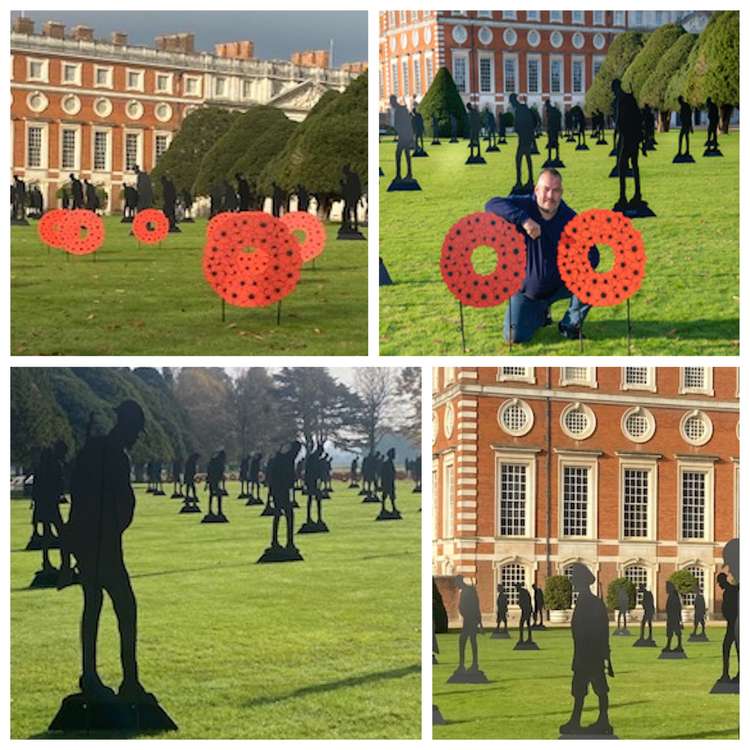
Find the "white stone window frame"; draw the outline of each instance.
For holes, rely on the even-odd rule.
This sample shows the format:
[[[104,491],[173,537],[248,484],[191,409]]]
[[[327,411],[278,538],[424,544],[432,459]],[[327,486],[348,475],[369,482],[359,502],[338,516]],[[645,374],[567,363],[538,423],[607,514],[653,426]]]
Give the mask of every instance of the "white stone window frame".
[[[534,425],[534,415],[533,411],[527,402],[518,398],[512,398],[504,401],[497,410],[497,422],[503,432],[513,437],[523,437],[531,431]],[[520,406],[526,416],[526,422],[523,428],[519,430],[511,430],[504,424],[503,417],[505,410],[512,406]]]
[[[677,570],[686,570],[690,568],[698,568],[702,570],[703,576],[703,586],[702,593],[705,599],[707,620],[710,618],[713,613],[714,570],[712,566],[708,564],[704,561],[696,558],[686,561],[682,561],[677,564]],[[683,601],[683,608],[693,610],[695,604],[689,604]],[[687,627],[688,623],[682,623]]]
[[[560,425],[561,429],[565,435],[574,440],[579,441],[588,439],[596,431],[597,425],[597,421],[595,413],[587,404],[580,402],[574,402],[565,406],[560,415]],[[584,432],[577,434],[570,431],[565,421],[568,414],[572,411],[577,411],[579,410],[584,411],[589,420],[589,426]]]
[[[495,81],[495,69],[494,52],[481,50],[477,52],[477,68],[479,88],[481,94],[489,95],[494,94],[496,90]],[[490,66],[490,90],[483,90],[481,87],[482,83],[481,78],[481,60],[489,60]]]
[[[617,570],[617,577],[626,577],[626,570],[633,567],[642,567],[646,572],[646,589],[653,594],[655,607],[658,611],[658,593],[657,589],[658,573],[659,564],[655,561],[651,561],[640,558],[631,558],[618,563]],[[642,603],[638,601],[638,592],[636,589],[636,599],[635,610],[643,610]]]
[[[541,54],[535,53],[527,53],[526,58],[526,71],[527,93],[531,95],[538,95],[542,93],[544,87],[543,84],[543,73],[542,58]],[[532,62],[535,62],[537,66],[537,88],[533,90],[530,87],[530,67]]]
[[[425,92],[424,79],[421,66],[421,57],[420,53],[414,53],[412,56],[412,69],[410,73],[414,88],[414,93],[415,97],[421,98]]]
[[[106,119],[111,115],[113,110],[113,106],[111,100],[105,97],[97,97],[93,104],[93,108],[94,114],[98,117],[102,119]],[[103,103],[106,107],[107,112],[101,113],[98,110],[98,106]]]
[[[442,368],[436,367],[432,367],[432,393],[435,394],[439,392],[440,388],[440,373]]]
[[[82,63],[71,62],[63,60],[61,63],[61,85],[70,86],[76,86],[80,87],[82,84]],[[72,68],[74,72],[73,79],[68,81],[65,76],[66,70],[68,68]]]
[[[477,11],[477,17],[480,18],[492,18],[492,11]]]
[[[93,87],[100,89],[113,89],[113,66],[95,65],[94,67],[93,82]],[[98,74],[101,70],[106,72],[106,83],[98,83]]]
[[[677,492],[678,540],[680,544],[705,544],[714,542],[714,516],[715,494],[715,469],[714,460],[698,457],[682,457],[677,459]],[[683,501],[683,476],[684,472],[701,472],[705,474],[704,534],[703,538],[685,537],[684,533],[682,507]]]
[[[459,24],[455,25],[451,28],[451,39],[457,44],[463,46],[468,40],[469,35],[465,25]]]
[[[183,79],[183,96],[200,98],[202,95],[202,77],[195,75],[185,75]],[[188,91],[188,81],[194,82],[196,86],[196,91],[192,92]]]
[[[627,367],[621,367],[621,380],[620,389],[624,391],[643,391],[656,392],[656,367],[646,367],[647,373],[646,372],[647,379],[645,384],[631,383],[627,383],[626,374]]]
[[[157,94],[161,93],[172,94],[174,85],[174,74],[170,72],[160,71],[156,71],[154,75],[154,89]],[[167,79],[167,83],[166,87],[162,88],[159,87],[159,81],[160,77],[164,77]]]
[[[539,10],[530,10],[526,12],[526,22],[541,22],[541,14]]]
[[[156,149],[157,137],[161,136],[166,137],[166,144],[165,152],[170,147],[173,136],[173,134],[171,131],[161,130],[154,130],[153,133],[152,152],[154,156],[154,164],[158,163],[157,162],[157,153]]]
[[[95,126],[92,127],[91,144],[91,157],[90,162],[92,166],[92,174],[106,174],[112,172],[112,127]],[[107,137],[107,145],[105,161],[105,167],[103,170],[99,169],[95,169],[95,155],[96,133],[105,133]]]
[[[139,100],[135,99],[129,99],[125,104],[125,114],[128,119],[132,121],[137,121],[143,118],[145,110],[143,104]],[[135,105],[137,110],[136,114],[130,113],[131,105]]]
[[[517,53],[511,53],[503,52],[503,92],[506,94],[514,93],[518,94],[520,92],[519,71],[519,62]],[[510,63],[513,69],[514,83],[513,89],[508,89],[506,77],[508,63]]]
[[[471,88],[469,50],[467,49],[452,49],[451,73],[453,77],[460,94],[468,95]],[[462,90],[458,85],[455,74],[456,68],[456,63],[459,59],[463,60],[465,68],[465,88]]]
[[[173,107],[167,102],[161,101],[154,104],[154,116],[158,121],[162,123],[166,123],[173,119],[174,113]],[[165,107],[166,107],[168,113],[165,117],[159,114],[159,109]]]
[[[26,96],[26,105],[29,110],[35,114],[39,114],[45,111],[49,105],[49,98],[41,91],[37,90],[33,90]],[[41,105],[37,107],[32,105],[32,100],[38,97],[41,101]]]
[[[489,47],[494,40],[494,34],[492,30],[489,26],[481,26],[477,33],[477,37],[480,43],[485,47]]]
[[[656,530],[658,515],[658,458],[646,456],[639,457],[633,456],[626,457],[621,456],[618,474],[619,479],[618,498],[619,513],[618,526],[618,540],[620,544],[643,541],[650,542],[656,542]],[[648,485],[647,534],[643,537],[625,537],[624,532],[624,514],[625,472],[628,468],[647,472],[649,476]]]
[[[502,12],[502,19],[505,20],[517,20],[517,11],[509,11],[505,10],[503,11]]]
[[[587,89],[586,74],[586,57],[582,55],[575,55],[571,57],[571,93],[575,95],[579,94],[584,95]],[[573,71],[576,63],[580,64],[581,74],[581,91],[573,91],[574,81]]]
[[[434,446],[437,441],[439,435],[440,423],[439,417],[437,411],[433,409],[432,420],[432,442]]]
[[[640,444],[646,443],[653,438],[656,430],[656,421],[651,411],[643,406],[637,405],[626,410],[621,417],[621,432],[626,439],[632,442]],[[627,419],[630,415],[636,413],[645,417],[649,425],[647,431],[641,436],[634,436],[629,433],[626,428]]]
[[[443,416],[443,434],[446,439],[451,439],[455,429],[455,423],[456,417],[455,410],[452,403],[448,403],[445,408]]]
[[[559,538],[571,541],[591,541],[597,539],[598,519],[597,515],[598,507],[598,457],[594,455],[582,455],[567,451],[558,450],[558,470],[557,474],[558,492],[558,530]],[[585,536],[572,536],[564,534],[564,471],[565,467],[583,468],[588,470],[587,526],[587,532]]]
[[[43,170],[47,170],[49,163],[49,154],[48,150],[49,144],[49,128],[48,123],[30,120],[25,122],[24,157],[24,163],[26,171]],[[32,128],[41,128],[40,157],[40,165],[31,167],[28,163],[29,139],[29,130]]]
[[[681,438],[690,445],[698,447],[706,445],[711,439],[713,435],[713,423],[708,414],[701,410],[696,409],[686,412],[682,417],[679,426]],[[690,438],[686,433],[685,426],[688,420],[696,417],[700,417],[706,428],[706,432],[703,438],[696,440]]]
[[[60,125],[59,134],[59,150],[58,161],[61,170],[67,173],[72,172],[78,173],[81,168],[81,161],[82,141],[81,126],[77,124],[64,123]],[[73,166],[63,166],[63,144],[64,140],[63,135],[63,131],[71,131],[75,132],[75,142]]]
[[[146,169],[143,162],[144,150],[144,134],[142,129],[126,129],[123,131],[122,144],[122,162],[123,168],[122,170],[124,174],[131,174],[131,170],[127,166],[127,151],[126,147],[128,135],[138,135],[137,141],[138,145],[135,163],[142,169]]]
[[[412,85],[409,56],[404,56],[399,59],[400,72],[402,80],[403,96],[407,97],[411,95]]]
[[[569,386],[571,385],[592,388],[598,388],[596,367],[590,367],[586,368],[587,373],[585,380],[569,377],[566,371],[570,368],[560,367],[559,378],[559,386]]]
[[[40,82],[49,83],[49,59],[44,58],[26,57],[26,80],[30,82]],[[32,64],[35,63],[41,64],[41,73],[37,76],[32,76]]]
[[[623,27],[626,26],[626,11],[620,10],[614,10],[613,13],[613,26],[619,26]]]
[[[503,373],[503,367],[501,366],[497,368],[496,379],[497,382],[522,382],[532,384],[536,383],[535,367],[524,367],[524,374],[522,375]]]
[[[565,60],[564,55],[556,54],[549,54],[549,85],[548,89],[551,95],[563,96],[566,90],[565,83]],[[552,62],[558,62],[560,66],[560,86],[558,90],[553,90],[552,77]]]
[[[432,529],[433,533],[433,541],[437,541],[441,537],[440,532],[441,531],[438,522],[438,516],[436,503],[439,496],[440,466],[439,459],[433,459],[432,464],[432,485],[433,519]]]
[[[606,11],[598,11],[594,10],[592,13],[592,25],[601,26],[606,26]]]
[[[493,608],[498,585],[503,582],[501,573],[502,569],[510,565],[517,565],[522,569],[524,577],[524,586],[533,597],[533,592],[531,589],[531,585],[534,580],[538,564],[536,561],[517,556],[507,557],[493,562],[494,580],[493,594],[492,598],[493,602]],[[508,611],[520,611],[519,604],[510,602],[511,598],[515,598],[515,589],[510,590],[506,588],[505,592],[509,599]]]
[[[559,10],[550,10],[548,18],[550,23],[563,23],[564,18],[563,17],[563,11]]]
[[[432,51],[428,51],[424,53],[425,69],[425,88],[429,89],[434,79],[434,70],[433,55]]]
[[[61,108],[66,116],[72,117],[76,116],[80,112],[82,104],[80,98],[75,94],[70,93],[62,96],[60,103]],[[72,104],[72,106],[68,108],[68,103]]]
[[[442,530],[444,539],[453,539],[455,535],[455,504],[454,499],[456,495],[456,480],[455,457],[452,451],[443,457],[442,478]],[[449,482],[449,475],[451,479]]]
[[[142,92],[144,91],[145,71],[142,69],[130,68],[126,68],[125,73],[125,91],[135,91]],[[130,80],[132,74],[137,75],[139,81],[135,85],[131,85]]]
[[[456,367],[442,367],[443,373],[443,387],[456,382]]]
[[[571,10],[571,23],[577,25],[585,25],[585,10]]]
[[[685,367],[680,367],[679,370],[680,375],[679,380],[679,394],[683,395],[688,394],[696,394],[714,396],[713,379],[713,367],[707,366],[701,366],[704,371],[704,387],[687,386],[685,383]],[[693,368],[701,365],[689,365]]]
[[[511,27],[507,27],[503,32],[502,39],[504,44],[509,47],[513,47],[517,44],[518,40],[518,35],[516,31]]]
[[[500,448],[493,448],[495,469],[494,506],[494,535],[496,539],[535,539],[536,483],[536,451],[505,451]],[[502,464],[513,464],[525,466],[526,474],[525,523],[526,533],[522,535],[500,535],[500,515],[501,471]]]

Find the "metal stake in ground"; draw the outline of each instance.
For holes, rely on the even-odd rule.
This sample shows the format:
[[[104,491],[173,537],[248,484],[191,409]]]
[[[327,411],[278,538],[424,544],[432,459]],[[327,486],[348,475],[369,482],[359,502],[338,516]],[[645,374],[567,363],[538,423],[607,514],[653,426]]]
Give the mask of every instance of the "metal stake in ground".
[[[631,353],[631,327],[630,304],[630,298],[626,299],[627,322],[627,352],[629,356]]]
[[[462,343],[462,347],[463,353],[466,353],[465,330],[464,326],[463,305],[459,299],[458,305],[459,303],[460,319],[460,326]]]
[[[580,353],[583,353],[583,337],[582,330],[583,324],[582,320],[579,324],[578,331],[579,345],[579,349]]]
[[[279,300],[277,304],[277,312],[276,323],[278,327],[280,325],[281,315],[281,300]]]
[[[225,301],[222,297],[221,308],[221,319],[224,323],[226,319],[225,314]]]

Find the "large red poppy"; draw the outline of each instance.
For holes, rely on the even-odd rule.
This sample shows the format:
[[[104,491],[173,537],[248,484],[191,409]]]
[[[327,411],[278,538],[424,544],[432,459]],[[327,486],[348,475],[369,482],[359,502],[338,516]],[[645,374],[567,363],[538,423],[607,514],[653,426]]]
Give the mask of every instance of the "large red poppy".
[[[646,257],[642,236],[633,226],[629,218],[618,212],[592,209],[579,214],[566,224],[558,245],[558,268],[564,285],[583,302],[596,306],[607,306],[622,303],[640,289],[645,271]],[[614,253],[614,263],[608,272],[598,272],[592,267],[588,257],[591,246],[597,244],[610,245]]]
[[[264,307],[280,300],[293,291],[300,277],[302,259],[298,241],[280,220],[264,212],[241,212],[222,214],[212,219],[207,230],[203,261],[204,274],[209,284],[227,303],[242,307]]]
[[[497,305],[508,299],[521,288],[525,275],[526,253],[524,236],[508,221],[492,213],[478,212],[464,217],[451,227],[443,242],[440,263],[442,277],[452,294],[463,304],[474,307],[488,307]],[[480,275],[474,270],[471,260],[472,252],[479,246],[488,246],[494,249],[497,257],[496,267],[490,274]]]
[[[45,245],[59,249],[64,249],[65,243],[65,239],[64,228],[69,212],[63,209],[53,209],[44,213],[37,226],[38,235]]]
[[[304,235],[304,240],[300,242],[300,250],[303,262],[307,262],[321,254],[325,246],[326,236],[324,225],[315,215],[305,211],[297,211],[284,214],[280,220],[286,225],[290,232],[301,231]]]
[[[95,212],[83,209],[68,211],[62,227],[64,242],[63,249],[72,254],[81,255],[89,254],[97,251],[103,244],[105,233],[103,220]]]
[[[165,214],[160,210],[151,208],[138,211],[132,223],[132,230],[134,235],[139,241],[150,245],[159,243],[166,238],[169,232],[169,221]]]

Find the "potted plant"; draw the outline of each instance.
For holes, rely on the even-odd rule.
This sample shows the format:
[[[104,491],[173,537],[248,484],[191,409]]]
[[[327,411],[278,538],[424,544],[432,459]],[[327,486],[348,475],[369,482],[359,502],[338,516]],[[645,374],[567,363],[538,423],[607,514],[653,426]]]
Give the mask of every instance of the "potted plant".
[[[685,569],[674,571],[670,576],[669,580],[675,587],[682,601],[684,601],[683,597],[687,594],[693,594],[695,588],[698,584],[698,580],[692,573]],[[692,620],[693,614],[693,608],[683,606],[682,611],[682,618],[683,626],[687,627]]]
[[[570,612],[572,597],[572,588],[571,583],[568,577],[564,575],[556,575],[546,578],[544,592],[545,606],[550,612],[550,622],[554,624],[559,624],[568,622],[570,617]]]
[[[630,579],[623,577],[612,579],[607,588],[606,601],[607,609],[613,612],[618,609],[618,594],[621,587],[626,587],[628,594],[628,603],[630,611],[635,608],[636,600],[636,590],[635,585]]]

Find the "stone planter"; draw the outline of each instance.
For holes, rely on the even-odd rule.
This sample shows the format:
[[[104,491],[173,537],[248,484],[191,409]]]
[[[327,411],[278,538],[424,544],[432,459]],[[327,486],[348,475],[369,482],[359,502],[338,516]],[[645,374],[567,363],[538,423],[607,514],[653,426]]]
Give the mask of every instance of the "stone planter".
[[[549,617],[549,622],[552,624],[564,624],[569,622],[570,618],[570,610],[550,610]]]

